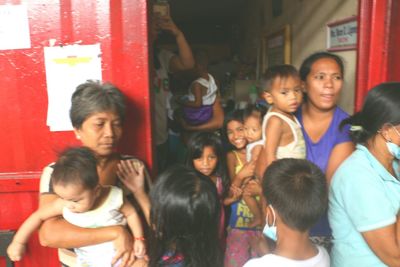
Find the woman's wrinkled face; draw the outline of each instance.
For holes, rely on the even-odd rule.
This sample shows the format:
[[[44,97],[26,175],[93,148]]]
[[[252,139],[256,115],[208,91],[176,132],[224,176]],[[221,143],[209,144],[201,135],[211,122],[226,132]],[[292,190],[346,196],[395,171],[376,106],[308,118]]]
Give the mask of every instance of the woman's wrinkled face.
[[[91,149],[99,156],[109,156],[114,152],[117,145],[122,135],[122,124],[120,118],[116,112],[112,111],[105,111],[92,114],[83,122],[82,126],[78,129],[74,129],[77,138],[81,141],[83,145]]]
[[[307,94],[307,100],[318,109],[325,110],[333,109],[336,105],[338,101],[339,97],[343,84],[343,79],[341,70],[339,66],[335,60],[330,58],[321,58],[313,63],[311,70],[306,79],[305,84],[305,90]]]

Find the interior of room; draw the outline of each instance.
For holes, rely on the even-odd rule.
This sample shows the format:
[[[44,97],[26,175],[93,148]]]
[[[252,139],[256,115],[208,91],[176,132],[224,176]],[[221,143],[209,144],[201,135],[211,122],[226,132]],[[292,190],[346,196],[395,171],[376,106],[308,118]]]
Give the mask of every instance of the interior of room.
[[[331,51],[342,57],[345,63],[345,84],[339,104],[345,110],[349,113],[354,113],[354,102],[356,59],[356,47],[336,50],[328,48],[327,33],[328,25],[337,21],[356,18],[358,10],[358,0],[327,1],[313,0],[306,1],[300,0],[291,1],[273,0],[224,0],[218,1],[206,0],[202,1],[190,0],[169,0],[162,3],[168,3],[171,17],[184,33],[193,50],[204,49],[208,51],[211,61],[210,72],[215,75],[221,84],[221,90],[226,99],[234,99],[238,102],[248,100],[249,90],[256,85],[262,72],[270,65],[282,63],[290,64],[299,67],[303,59],[313,52],[320,51]],[[159,39],[165,47],[174,50],[174,40],[167,34],[162,34]],[[272,42],[278,42],[277,47],[270,47]],[[281,36],[285,39],[279,44]]]

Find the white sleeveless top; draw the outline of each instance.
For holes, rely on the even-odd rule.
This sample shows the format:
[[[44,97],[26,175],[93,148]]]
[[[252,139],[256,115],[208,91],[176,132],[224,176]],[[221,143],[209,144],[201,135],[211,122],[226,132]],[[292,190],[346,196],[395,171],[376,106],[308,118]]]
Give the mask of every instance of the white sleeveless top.
[[[109,194],[103,204],[94,210],[81,213],[75,213],[66,208],[63,211],[63,217],[72,224],[86,228],[95,228],[116,225],[125,225],[126,220],[123,214],[119,211],[123,204],[123,191],[119,188],[112,185]],[[97,267],[110,267],[115,254],[113,242],[106,242],[95,245],[86,246],[74,249],[77,256],[77,260],[76,267],[96,266]],[[120,262],[119,260],[118,263],[112,266],[119,266]]]
[[[204,79],[205,78],[200,78],[196,80],[191,84],[187,97],[189,101],[194,101],[195,97],[191,90],[194,83],[198,83],[207,88],[207,92],[206,93],[202,98],[202,105],[210,105],[214,104],[217,94],[217,89],[218,89],[214,79],[212,75],[208,74],[208,80]]]
[[[280,118],[284,121],[289,125],[292,132],[294,138],[293,142],[290,143],[284,146],[279,146],[276,153],[276,159],[287,158],[293,158],[306,159],[306,150],[304,138],[301,130],[301,126],[299,122],[296,117],[292,114],[293,120],[282,114],[276,112],[268,111],[264,117],[262,127],[263,131],[262,133],[262,137],[265,143],[266,138],[265,129],[268,121],[272,116],[276,116]]]
[[[255,147],[259,145],[264,146],[264,139],[263,139],[247,144],[246,149],[246,158],[247,162],[250,162],[252,159],[252,154],[251,156],[252,151]]]

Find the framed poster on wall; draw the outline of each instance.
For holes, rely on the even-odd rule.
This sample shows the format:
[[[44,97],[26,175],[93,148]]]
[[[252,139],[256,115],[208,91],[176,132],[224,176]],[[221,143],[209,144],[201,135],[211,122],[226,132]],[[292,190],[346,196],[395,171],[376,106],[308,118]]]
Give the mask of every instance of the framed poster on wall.
[[[329,23],[327,25],[327,51],[339,51],[352,50],[356,49],[357,43],[357,19],[356,15],[351,17]]]
[[[270,66],[282,64],[291,64],[291,34],[290,27],[291,26],[287,25],[280,30],[266,35],[262,37],[261,49],[260,58],[261,56],[260,65],[260,72],[262,73]]]

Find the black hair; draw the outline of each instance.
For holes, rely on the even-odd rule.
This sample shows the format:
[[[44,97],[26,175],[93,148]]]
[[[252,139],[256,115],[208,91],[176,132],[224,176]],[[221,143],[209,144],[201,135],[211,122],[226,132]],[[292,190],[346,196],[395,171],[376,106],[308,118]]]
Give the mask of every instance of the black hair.
[[[316,52],[307,57],[302,63],[299,71],[300,77],[302,81],[306,81],[307,77],[311,71],[312,65],[317,61],[320,59],[327,58],[334,60],[336,62],[340,69],[342,77],[344,74],[344,66],[342,58],[340,56],[327,52]]]
[[[385,83],[382,83],[372,88],[367,95],[361,110],[343,121],[340,125],[341,129],[344,125],[349,124],[353,126],[354,130],[351,127],[350,135],[353,141],[358,144],[365,144],[370,138],[374,137],[384,124],[388,123],[394,125],[400,124],[400,82],[389,82]]]
[[[243,120],[243,111],[244,110],[239,109],[235,110],[231,113],[227,114],[224,119],[223,131],[224,137],[228,145],[227,150],[229,151],[235,149],[235,148],[229,141],[227,130],[228,124],[233,121],[236,121],[242,124],[244,123]]]
[[[187,145],[187,150],[186,165],[194,169],[193,161],[201,157],[203,153],[205,147],[209,146],[212,147],[217,157],[217,164],[216,168],[212,174],[218,175],[222,179],[223,187],[223,195],[224,197],[229,190],[229,186],[230,182],[228,177],[226,173],[226,159],[224,151],[220,137],[216,134],[211,132],[199,132],[193,134],[189,139]]]
[[[246,107],[243,112],[243,121],[250,117],[255,117],[259,119],[260,120],[260,124],[262,124],[263,118],[267,111],[267,109],[265,106],[259,105],[250,105]]]
[[[150,266],[154,267],[165,266],[171,266],[168,260],[163,262],[162,257],[169,254],[173,260],[177,256],[183,256],[184,266],[199,267],[209,266],[214,267],[222,266],[222,253],[218,234],[220,213],[220,203],[215,186],[209,178],[187,167],[179,165],[175,165],[161,174],[150,193],[150,197],[152,205],[150,214],[151,228],[149,256],[150,258]]]
[[[98,112],[115,111],[122,123],[125,118],[126,107],[125,102],[125,97],[117,87],[110,83],[103,83],[96,81],[88,81],[78,86],[72,96],[71,100],[70,117],[73,128],[80,129],[84,121],[90,116]]]
[[[285,79],[286,79],[290,77],[294,77],[299,78],[299,74],[297,70],[294,66],[287,64],[283,64],[281,65],[274,65],[268,68],[264,74],[262,75],[261,82],[261,86],[260,86],[262,91],[270,91],[271,89],[272,84],[276,78]]]
[[[194,58],[197,65],[200,65],[207,69],[209,61],[209,56],[207,52],[208,51],[202,50],[196,50],[194,53]]]
[[[94,189],[99,183],[99,179],[97,171],[97,160],[95,155],[89,148],[83,147],[78,147],[76,148],[69,148],[62,152],[53,167],[53,171],[51,176],[51,180],[53,185],[57,184],[61,185],[76,184],[82,185],[81,186],[86,189]]]
[[[327,209],[327,203],[328,199],[327,192],[327,185],[325,176],[318,166],[304,159],[285,158],[273,162],[267,169],[265,173],[262,186],[264,195],[268,202],[279,214],[283,222],[291,228],[303,232],[309,230],[319,219]]]

